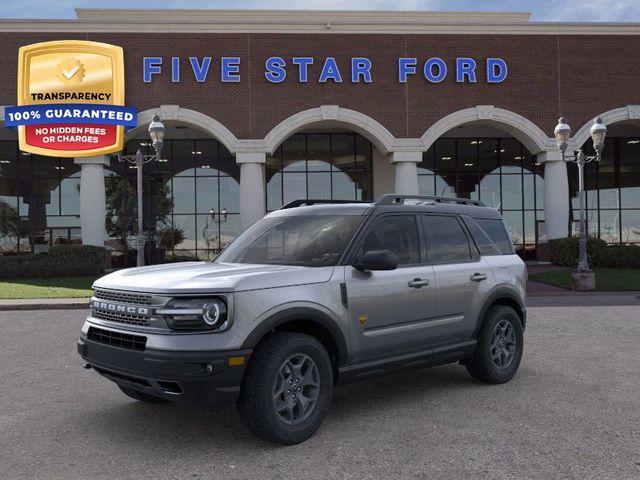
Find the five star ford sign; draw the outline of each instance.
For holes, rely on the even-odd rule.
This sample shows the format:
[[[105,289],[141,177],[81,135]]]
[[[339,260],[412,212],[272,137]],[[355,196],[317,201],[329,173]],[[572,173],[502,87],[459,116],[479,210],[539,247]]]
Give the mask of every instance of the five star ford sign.
[[[136,109],[124,106],[124,65],[122,48],[104,43],[74,40],[38,43],[20,48],[18,71],[18,106],[5,108],[6,127],[18,127],[20,149],[25,152],[60,157],[84,157],[122,151],[125,127],[135,127],[137,123]]]

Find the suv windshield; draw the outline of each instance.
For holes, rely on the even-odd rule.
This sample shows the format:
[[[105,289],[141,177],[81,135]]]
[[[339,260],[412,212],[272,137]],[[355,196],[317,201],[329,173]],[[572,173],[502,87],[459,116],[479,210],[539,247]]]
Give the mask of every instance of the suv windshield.
[[[363,218],[362,216],[348,215],[315,215],[311,216],[286,216],[265,218],[257,222],[242,234],[220,254],[215,261],[219,263],[241,263],[293,265],[315,267],[336,265],[348,243]]]

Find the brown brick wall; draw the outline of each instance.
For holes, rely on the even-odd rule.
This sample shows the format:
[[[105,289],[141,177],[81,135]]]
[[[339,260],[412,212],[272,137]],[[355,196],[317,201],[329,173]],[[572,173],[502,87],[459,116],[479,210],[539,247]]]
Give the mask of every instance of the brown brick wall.
[[[418,35],[264,34],[65,34],[0,33],[0,57],[3,61],[0,77],[0,104],[10,105],[16,102],[17,53],[20,46],[40,41],[72,38],[106,42],[122,46],[125,52],[127,104],[142,110],[164,104],[175,104],[203,112],[224,124],[239,138],[260,138],[283,119],[302,110],[325,104],[335,104],[367,114],[386,126],[396,137],[418,137],[433,123],[448,113],[479,104],[490,104],[513,111],[531,120],[551,135],[559,114],[567,115],[576,130],[595,114],[629,104],[640,104],[640,36]],[[484,69],[479,67],[477,84],[457,84],[452,66],[456,56],[471,56],[482,68],[488,56],[503,57],[509,65],[509,76],[504,83],[491,85],[484,82]],[[293,56],[314,56],[316,62],[311,68],[308,84],[298,84],[296,68],[288,67],[288,76],[283,84],[271,84],[264,77],[264,60],[273,54],[289,59]],[[430,84],[420,75],[420,63],[433,55],[442,57],[450,67],[447,79],[439,84]],[[373,84],[349,82],[349,58],[362,55],[373,60]],[[220,83],[220,56],[241,56],[241,83]],[[325,56],[336,56],[344,79],[342,84],[316,82]],[[154,77],[152,85],[142,83],[142,56],[163,56],[165,60],[163,75]],[[188,56],[213,56],[212,64],[207,81],[201,84],[195,82],[188,63]],[[397,81],[397,58],[403,56],[419,58],[418,73],[405,85]],[[170,59],[173,55],[182,57],[182,82],[170,82]]]

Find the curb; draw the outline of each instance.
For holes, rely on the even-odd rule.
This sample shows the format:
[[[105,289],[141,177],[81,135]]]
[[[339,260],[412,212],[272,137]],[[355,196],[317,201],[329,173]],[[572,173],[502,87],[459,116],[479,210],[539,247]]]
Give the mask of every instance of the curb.
[[[16,302],[11,304],[10,301],[0,303],[0,311],[17,311],[40,310],[72,310],[89,309],[89,300],[76,300],[78,301],[62,302],[53,302],[49,303],[45,302],[27,303]]]

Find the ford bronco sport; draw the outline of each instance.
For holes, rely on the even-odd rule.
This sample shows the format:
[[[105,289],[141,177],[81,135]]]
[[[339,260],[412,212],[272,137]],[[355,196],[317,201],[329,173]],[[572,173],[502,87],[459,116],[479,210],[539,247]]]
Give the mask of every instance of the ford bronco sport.
[[[264,439],[286,445],[305,441],[319,428],[329,408],[334,385],[397,370],[460,362],[479,381],[497,384],[509,381],[516,373],[523,353],[526,267],[516,254],[499,212],[473,200],[385,194],[377,203],[346,203],[322,201],[296,201],[258,221],[239,236],[214,261],[159,265],[121,270],[96,280],[89,314],[76,346],[87,366],[115,383],[128,397],[151,403],[174,401],[208,408],[236,401],[242,419],[251,430]]]

